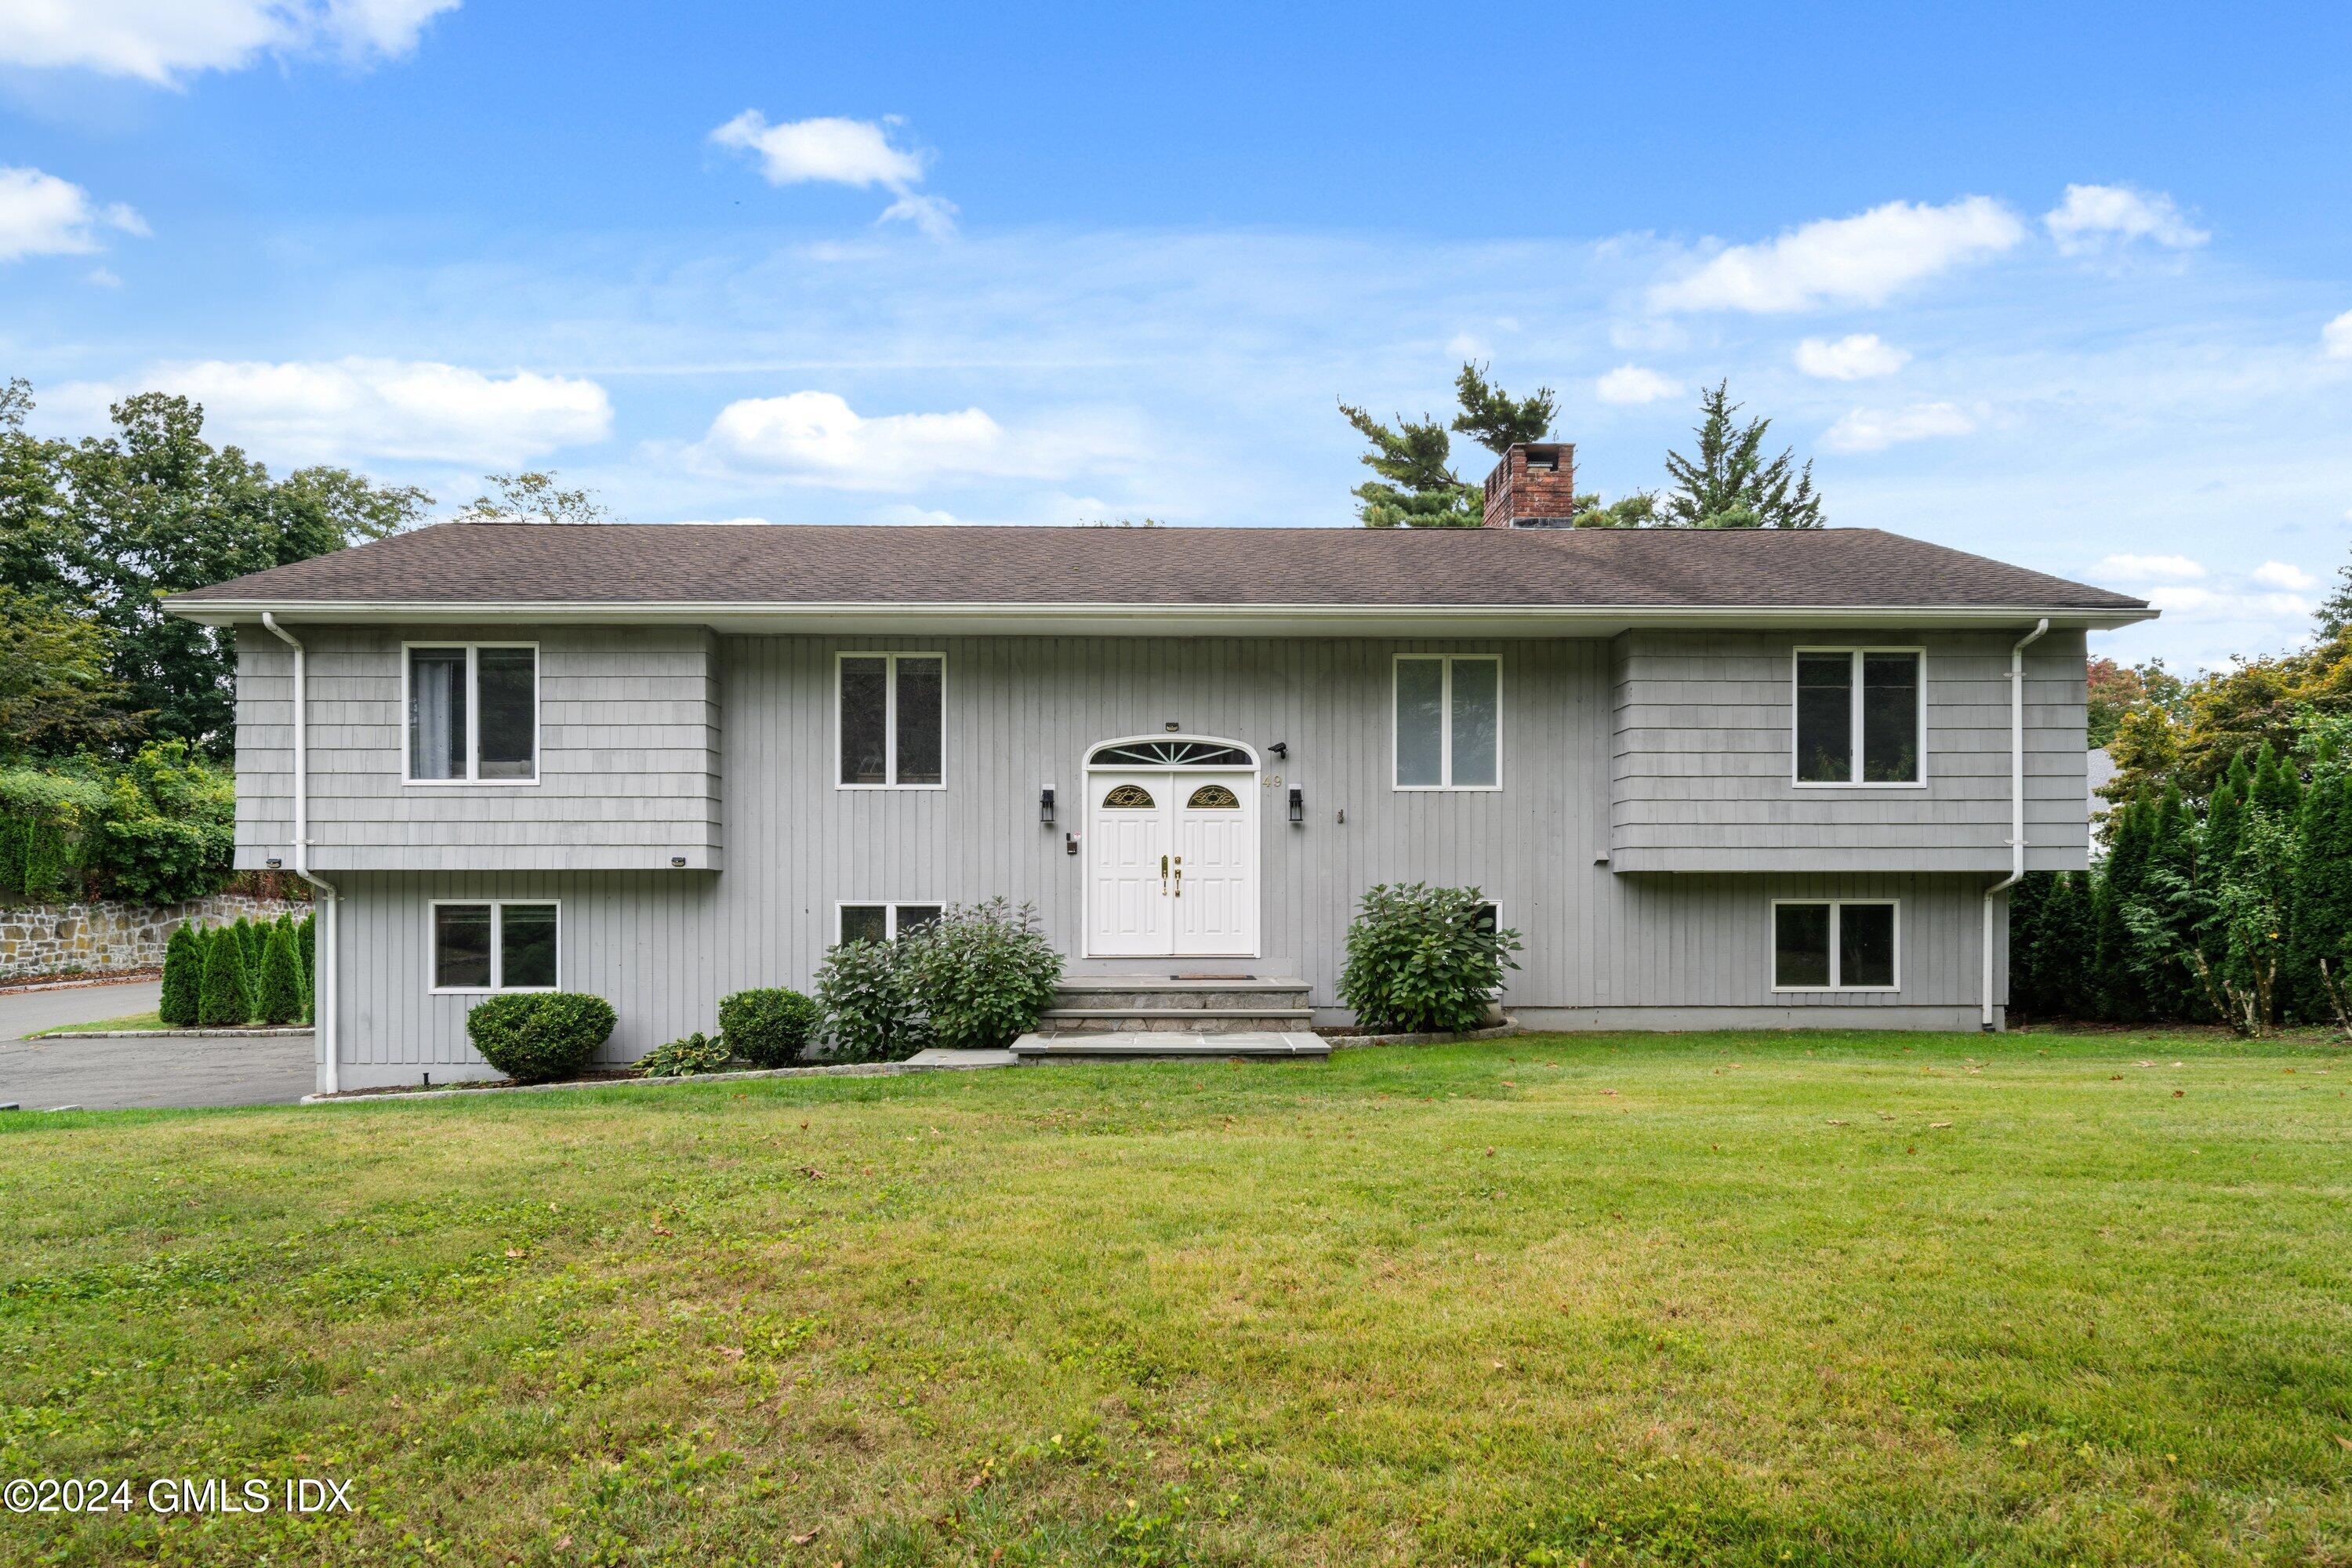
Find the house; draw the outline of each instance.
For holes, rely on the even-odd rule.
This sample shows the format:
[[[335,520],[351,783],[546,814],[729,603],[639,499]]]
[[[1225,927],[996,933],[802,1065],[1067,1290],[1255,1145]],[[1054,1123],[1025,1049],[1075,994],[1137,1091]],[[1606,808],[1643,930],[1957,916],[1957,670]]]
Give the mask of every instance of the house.
[[[1862,1025],[1958,1029],[2000,1024],[2005,887],[2020,870],[2084,867],[2084,633],[2151,616],[2143,602],[1886,532],[1564,530],[1572,455],[1567,447],[1514,448],[1488,485],[1488,528],[1459,531],[442,524],[170,598],[170,613],[234,630],[238,655],[238,866],[299,868],[321,888],[321,1084],[346,1089],[482,1073],[463,1016],[488,993],[555,985],[600,993],[618,1008],[617,1060],[712,1022],[721,995],[751,984],[809,986],[826,947],[846,936],[891,936],[952,903],[1002,896],[1034,906],[1079,986],[1194,975],[1296,977],[1317,1022],[1346,1020],[1335,989],[1352,910],[1373,883],[1413,879],[1479,886],[1526,944],[1505,1001],[1531,1026],[1661,1027]]]

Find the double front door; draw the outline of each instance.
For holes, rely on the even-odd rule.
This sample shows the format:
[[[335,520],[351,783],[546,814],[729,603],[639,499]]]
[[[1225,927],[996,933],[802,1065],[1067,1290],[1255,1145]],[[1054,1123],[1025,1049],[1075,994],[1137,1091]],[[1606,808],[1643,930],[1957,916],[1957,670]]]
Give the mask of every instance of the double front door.
[[[1255,956],[1258,945],[1258,837],[1255,774],[1247,771],[1172,770],[1088,773],[1088,955],[1093,956]]]

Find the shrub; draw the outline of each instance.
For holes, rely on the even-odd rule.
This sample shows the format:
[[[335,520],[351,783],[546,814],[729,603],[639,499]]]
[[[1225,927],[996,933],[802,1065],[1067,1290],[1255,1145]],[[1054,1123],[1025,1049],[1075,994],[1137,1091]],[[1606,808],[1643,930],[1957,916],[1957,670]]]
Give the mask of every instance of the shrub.
[[[1054,997],[1063,962],[1039,928],[1029,905],[1013,910],[1001,898],[983,905],[950,908],[939,921],[899,941],[899,967],[937,1044],[951,1048],[1002,1049],[1033,1028]]]
[[[1347,933],[1347,957],[1338,992],[1366,1028],[1394,1032],[1460,1032],[1477,1026],[1486,1016],[1491,994],[1502,985],[1505,969],[1518,967],[1509,955],[1521,946],[1516,931],[1481,931],[1478,917],[1486,900],[1477,889],[1433,888],[1418,883],[1406,886],[1377,885],[1365,895],[1359,914]]]
[[[306,914],[295,928],[297,942],[302,967],[304,990],[304,1015],[306,1021],[315,1021],[316,994],[316,914],[314,910]]]
[[[610,1035],[616,1021],[613,1008],[601,998],[586,994],[551,992],[497,995],[475,1006],[467,1014],[467,1030],[473,1046],[492,1066],[518,1082],[535,1082],[572,1076],[585,1067]]]
[[[163,1024],[184,1027],[198,1024],[205,948],[205,941],[192,921],[183,921],[175,928],[168,942],[163,967],[159,1016]]]
[[[80,852],[82,865],[110,895],[139,902],[172,903],[215,892],[230,879],[234,835],[235,778],[192,755],[184,742],[150,742],[127,764],[106,778],[100,808],[86,825]]]
[[[106,790],[93,780],[26,767],[0,768],[0,899],[46,900],[73,896],[81,892],[79,865],[81,842],[89,826],[104,812]]]
[[[786,988],[762,988],[736,992],[719,1002],[718,1019],[722,1039],[732,1053],[762,1068],[781,1068],[794,1061],[822,1022],[823,1015],[816,1003],[799,992]]]
[[[656,1047],[638,1061],[637,1071],[646,1078],[709,1075],[723,1071],[734,1054],[721,1038],[710,1037],[698,1031]]]
[[[257,988],[256,1013],[262,1022],[272,1025],[285,1025],[298,1021],[305,1009],[299,957],[295,945],[290,921],[281,919],[268,925]]]
[[[243,945],[232,927],[217,927],[203,938],[205,954],[199,1000],[198,1022],[206,1027],[235,1027],[248,1022],[253,1013],[251,991],[245,965]]]
[[[262,965],[264,927],[245,916],[240,916],[230,925],[242,948],[249,984],[257,986]]]
[[[902,1060],[929,1044],[928,1031],[922,1025],[900,949],[889,943],[858,941],[840,944],[829,950],[817,975],[817,996],[835,1056],[849,1061]]]

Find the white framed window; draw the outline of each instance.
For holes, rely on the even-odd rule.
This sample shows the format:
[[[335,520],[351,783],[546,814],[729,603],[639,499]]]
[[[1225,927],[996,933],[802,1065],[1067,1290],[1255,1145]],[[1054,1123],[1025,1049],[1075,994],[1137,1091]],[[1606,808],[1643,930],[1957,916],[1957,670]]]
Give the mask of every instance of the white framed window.
[[[404,783],[415,784],[530,784],[538,782],[539,732],[538,645],[531,643],[404,643],[403,647],[403,695]]]
[[[925,903],[879,900],[845,901],[836,904],[835,943],[856,941],[895,942],[898,938],[936,922],[944,914],[943,906],[936,902]]]
[[[475,994],[510,991],[552,991],[560,986],[561,902],[551,900],[433,900],[428,910],[428,990],[437,994]]]
[[[836,655],[836,788],[944,788],[944,656],[939,653],[844,652]]]
[[[1857,991],[1892,992],[1899,989],[1900,965],[1899,900],[1774,900],[1772,903],[1772,990],[1776,992]]]
[[[1396,791],[1500,789],[1500,659],[1498,656],[1398,655],[1393,664],[1393,779]]]
[[[1795,785],[1810,787],[1919,787],[1925,784],[1927,715],[1923,650],[1916,647],[1796,647],[1792,657],[1792,778]]]

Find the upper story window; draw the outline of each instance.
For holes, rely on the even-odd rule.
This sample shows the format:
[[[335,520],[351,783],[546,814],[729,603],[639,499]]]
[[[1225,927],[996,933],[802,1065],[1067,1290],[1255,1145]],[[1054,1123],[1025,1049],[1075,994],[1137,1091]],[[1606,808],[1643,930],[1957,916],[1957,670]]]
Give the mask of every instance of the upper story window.
[[[1794,776],[1796,784],[1819,785],[1918,784],[1924,782],[1925,701],[1923,655],[1917,648],[1800,648],[1794,654]]]
[[[838,656],[838,783],[841,787],[940,787],[943,784],[943,656],[937,654],[844,654]]]
[[[480,643],[407,646],[405,669],[407,782],[520,784],[536,782],[538,745],[537,650],[533,644]]]
[[[1493,656],[1403,656],[1396,658],[1394,682],[1394,784],[1398,790],[1445,789],[1470,790],[1499,788],[1499,658]]]

